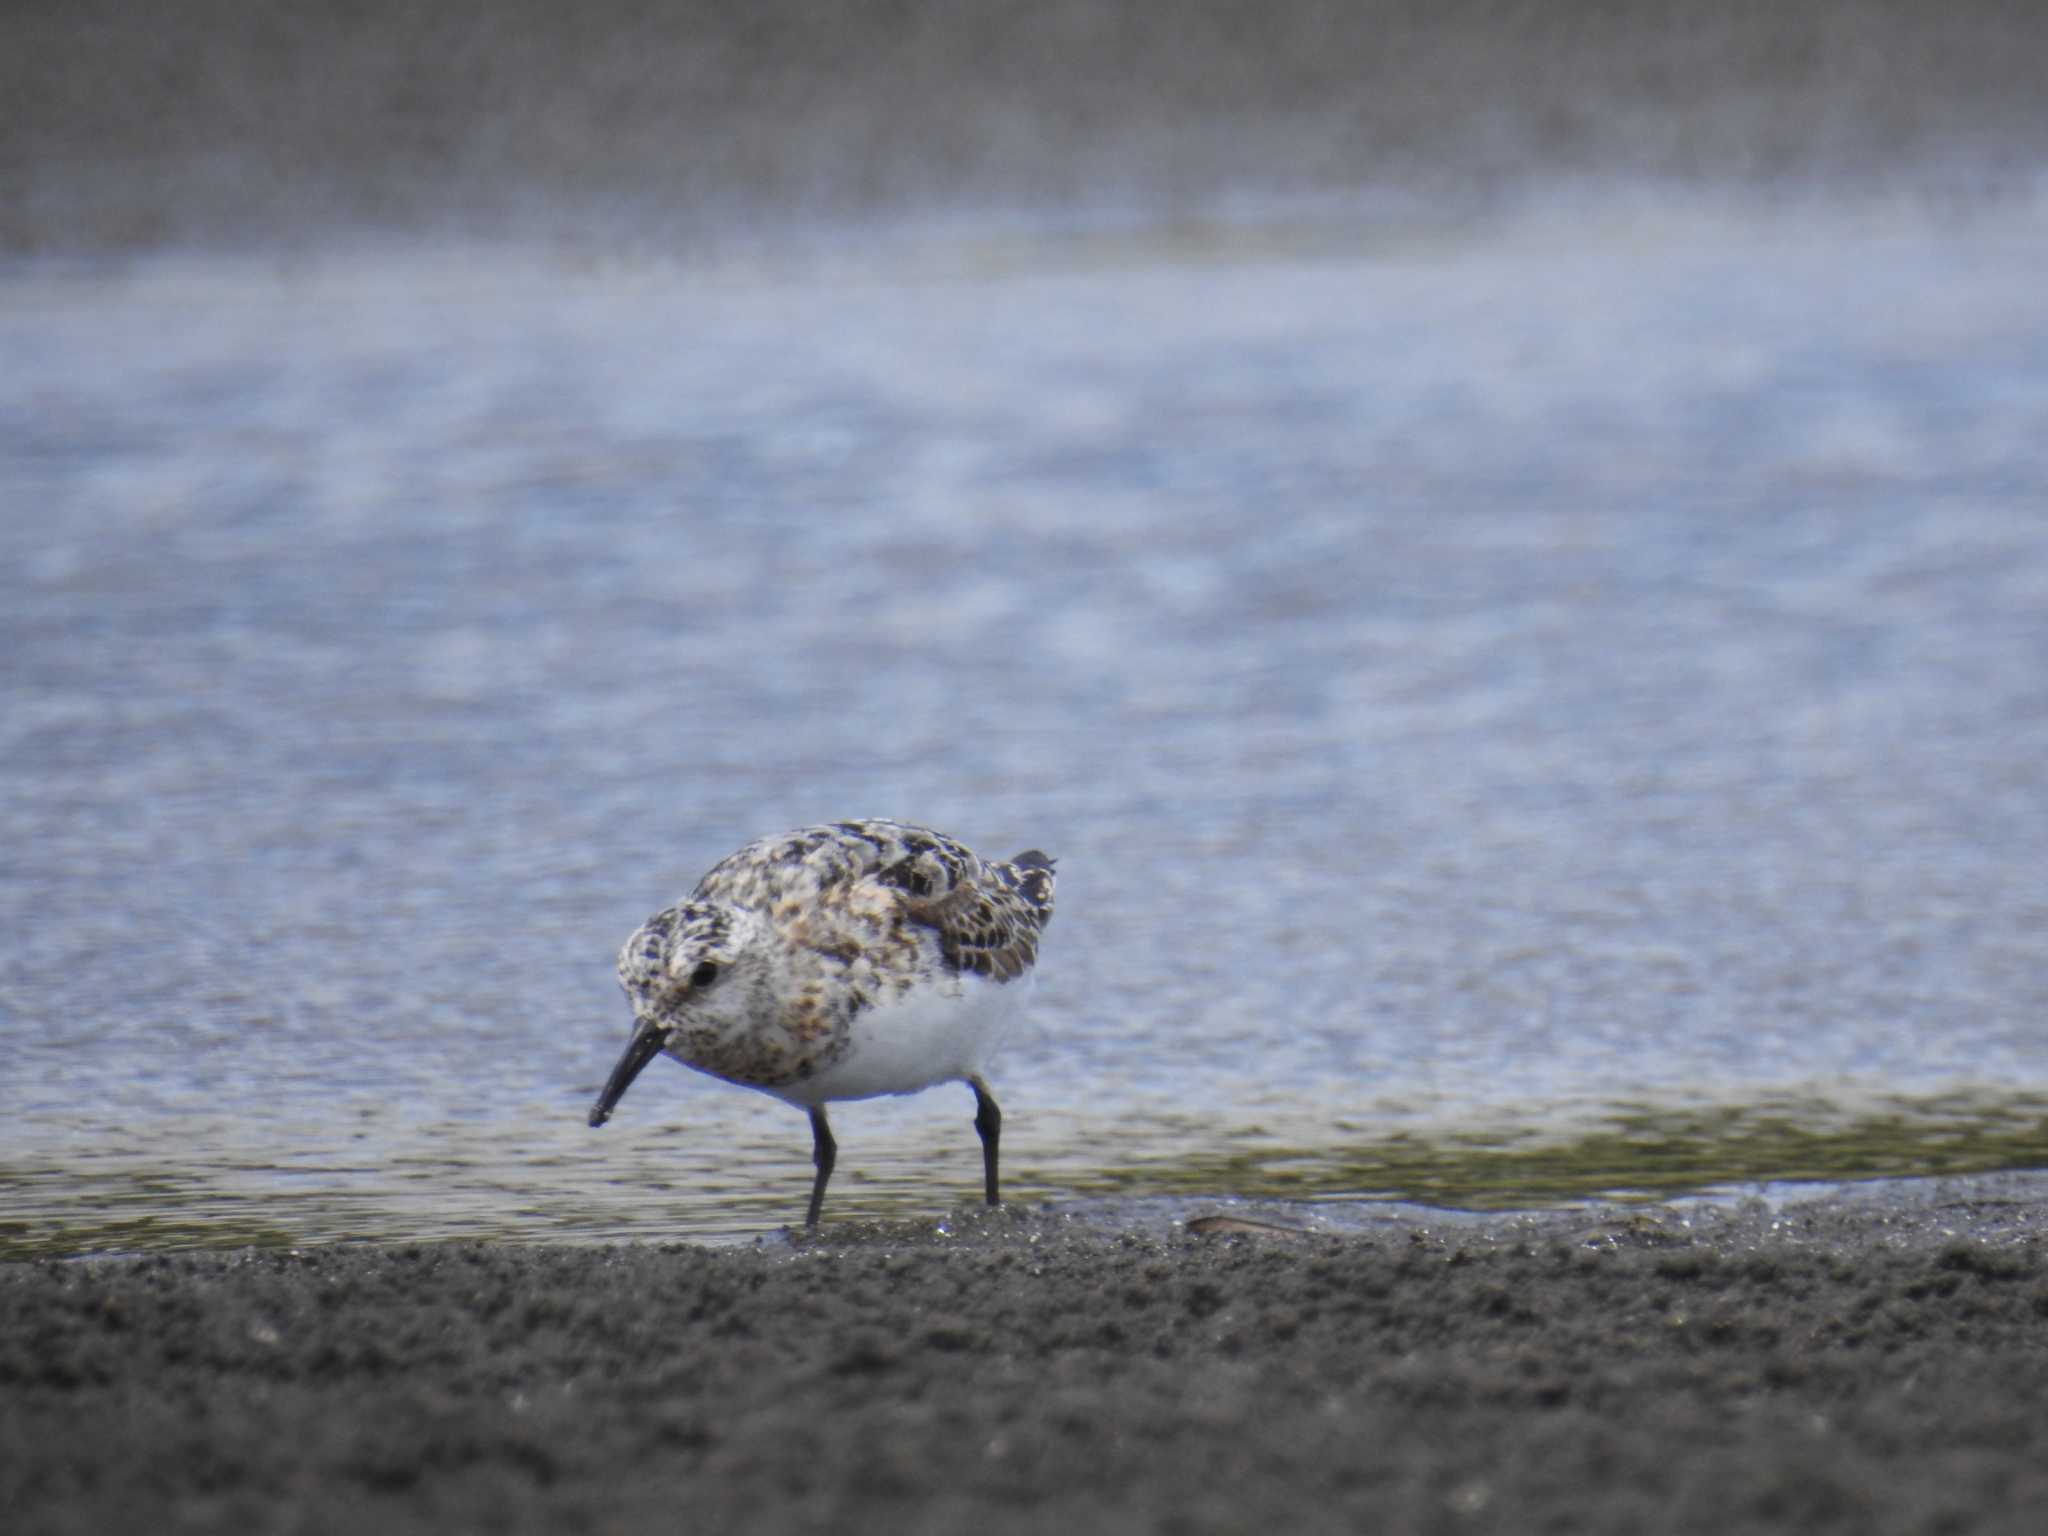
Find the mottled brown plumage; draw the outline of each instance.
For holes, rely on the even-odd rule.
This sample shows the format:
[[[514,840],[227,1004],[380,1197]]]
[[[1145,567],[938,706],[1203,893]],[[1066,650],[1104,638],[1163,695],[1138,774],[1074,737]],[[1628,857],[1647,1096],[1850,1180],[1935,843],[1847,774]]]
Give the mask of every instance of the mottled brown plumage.
[[[663,1052],[711,1075],[773,1094],[810,1111],[819,1170],[809,1219],[816,1220],[834,1148],[822,1106],[827,1100],[912,1092],[941,1081],[966,1081],[976,1092],[990,1203],[996,1200],[996,1143],[1001,1116],[980,1075],[1028,985],[1054,899],[1054,861],[1033,849],[1007,862],[986,861],[944,833],[885,819],[812,826],[750,843],[714,866],[685,900],[650,917],[619,952],[619,979],[636,1013],[636,1032],[593,1110],[590,1123],[600,1126],[646,1061]]]

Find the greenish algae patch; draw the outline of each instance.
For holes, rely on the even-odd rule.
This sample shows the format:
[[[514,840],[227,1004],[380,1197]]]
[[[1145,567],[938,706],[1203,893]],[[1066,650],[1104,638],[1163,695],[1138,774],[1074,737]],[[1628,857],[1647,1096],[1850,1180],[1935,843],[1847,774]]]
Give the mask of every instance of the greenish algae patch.
[[[2048,1095],[1976,1092],[1920,1097],[1865,1097],[1851,1107],[1813,1095],[1742,1104],[1616,1104],[1549,1122],[1447,1123],[1392,1129],[1373,1119],[1296,1119],[1280,1134],[1250,1122],[1219,1127],[1164,1121],[1121,1126],[1122,1135],[1035,1146],[1020,1136],[1006,1166],[1006,1192],[1013,1201],[1228,1197],[1309,1203],[1398,1202],[1475,1211],[1538,1209],[1598,1201],[1645,1202],[1753,1185],[1972,1175],[2048,1168]],[[488,1158],[338,1170],[333,1185],[303,1166],[288,1184],[251,1169],[0,1168],[0,1260],[361,1241],[589,1242],[628,1239],[734,1241],[785,1228],[795,1216],[808,1167],[794,1155],[713,1191],[616,1170],[595,1184],[563,1165],[488,1174]],[[828,1220],[922,1216],[965,1194],[954,1143],[851,1167]]]
[[[1505,1126],[1374,1135],[1362,1128],[1350,1144],[1303,1148],[1248,1135],[1122,1174],[1107,1171],[1074,1192],[1119,1195],[1236,1196],[1297,1201],[1386,1200],[1479,1211],[1526,1209],[1596,1200],[1651,1201],[1758,1183],[1846,1183],[1872,1179],[1953,1176],[2048,1168],[2048,1096],[2012,1095],[1991,1103],[1975,1096],[1948,1095],[1927,1099],[1898,1098],[1849,1112],[1821,1101],[1793,1099],[1750,1105],[1620,1108],[1569,1131]]]

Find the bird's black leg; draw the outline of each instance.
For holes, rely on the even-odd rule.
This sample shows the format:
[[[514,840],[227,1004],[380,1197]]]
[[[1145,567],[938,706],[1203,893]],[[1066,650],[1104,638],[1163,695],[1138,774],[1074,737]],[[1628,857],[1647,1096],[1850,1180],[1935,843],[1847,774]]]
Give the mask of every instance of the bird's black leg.
[[[984,1153],[986,1203],[991,1206],[999,1205],[998,1151],[1002,1118],[1000,1109],[980,1078],[969,1078],[969,1084],[976,1096],[977,1108],[974,1124],[982,1142]]]
[[[824,1195],[836,1158],[836,1144],[822,1107],[814,1107],[809,1111],[814,1140],[813,1159],[816,1171],[806,1222],[806,1227],[815,1228],[819,1223]]]

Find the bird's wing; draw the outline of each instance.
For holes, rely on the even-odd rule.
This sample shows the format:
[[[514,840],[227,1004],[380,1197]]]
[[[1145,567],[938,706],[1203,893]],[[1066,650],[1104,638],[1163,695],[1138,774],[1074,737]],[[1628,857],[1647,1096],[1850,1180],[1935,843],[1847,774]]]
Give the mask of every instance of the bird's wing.
[[[874,880],[902,891],[906,917],[936,930],[944,963],[957,970],[970,971],[1000,982],[1016,979],[1035,963],[1039,936],[1052,915],[1054,876],[1051,861],[1042,855],[1021,856],[1017,863],[986,863],[955,843],[949,851],[965,857],[956,869],[946,851],[913,854],[876,872]]]
[[[1051,859],[1034,851],[1007,863],[987,863],[958,841],[926,828],[879,819],[809,827],[751,844],[714,866],[699,883],[693,899],[753,906],[775,916],[784,903],[836,890],[844,892],[847,909],[865,908],[862,891],[938,934],[944,964],[1002,981],[1014,979],[1035,963],[1038,935],[1052,915],[1054,876]]]

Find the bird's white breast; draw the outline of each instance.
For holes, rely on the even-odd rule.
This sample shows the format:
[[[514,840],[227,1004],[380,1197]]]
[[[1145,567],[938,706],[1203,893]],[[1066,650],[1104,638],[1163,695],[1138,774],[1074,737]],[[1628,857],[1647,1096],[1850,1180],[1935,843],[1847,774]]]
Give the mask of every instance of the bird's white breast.
[[[1029,973],[1010,982],[994,982],[971,972],[928,976],[904,996],[876,1002],[852,1018],[850,1047],[827,1067],[806,1079],[765,1089],[788,1102],[807,1108],[831,1100],[911,1093],[936,1084],[980,1075],[1024,1002],[1033,979]]]

